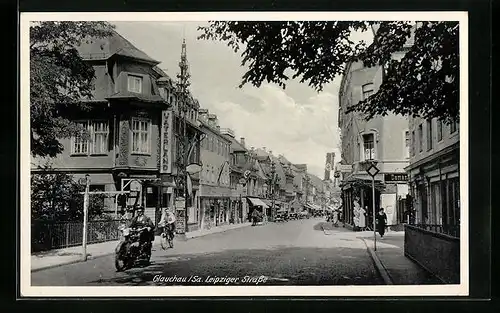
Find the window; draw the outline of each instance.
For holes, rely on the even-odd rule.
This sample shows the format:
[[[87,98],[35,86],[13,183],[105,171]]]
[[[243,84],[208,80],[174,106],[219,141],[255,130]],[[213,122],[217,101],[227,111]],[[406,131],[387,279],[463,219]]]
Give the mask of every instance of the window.
[[[84,133],[83,131],[80,133],[75,135],[72,139],[72,154],[83,154],[87,155],[88,153],[88,140],[84,139]],[[88,122],[77,122],[78,125],[86,129],[88,128]]]
[[[421,123],[418,127],[418,131],[419,141],[418,143],[419,147],[419,151],[422,152],[423,150],[423,127]]]
[[[438,118],[437,123],[437,138],[438,142],[442,140],[443,138],[443,125],[442,120],[439,120]]]
[[[427,149],[428,151],[432,149],[433,144],[432,137],[433,133],[432,128],[432,120],[430,119],[428,120],[427,121]]]
[[[81,121],[76,123],[86,129],[90,136],[84,136],[83,132],[77,135],[72,138],[72,149],[71,153],[78,155],[99,154],[107,154],[108,150],[108,146],[109,128],[107,121]]]
[[[405,141],[404,148],[405,146],[404,153],[405,158],[409,158],[410,150],[410,138],[409,131],[405,131],[404,134],[405,138],[404,139]]]
[[[450,125],[450,134],[452,134],[456,132],[457,130],[457,124],[456,122],[452,122]]]
[[[92,149],[91,154],[106,154],[108,151],[108,139],[109,131],[107,122],[99,121],[94,121],[90,123],[91,137],[92,146],[91,144]]]
[[[367,134],[363,135],[363,140],[364,156],[364,160],[371,160],[375,159],[374,140],[374,135],[373,133],[371,134]]]
[[[140,153],[147,154],[151,153],[151,137],[150,133],[151,129],[151,120],[147,119],[143,119],[133,118],[132,123],[132,153]]]
[[[413,157],[415,154],[416,141],[415,138],[415,131],[412,131],[412,136],[411,149],[411,153]]]
[[[142,77],[138,76],[129,75],[128,78],[128,91],[136,93],[142,93]]]
[[[369,83],[362,86],[363,100],[366,99],[374,93],[373,83]]]

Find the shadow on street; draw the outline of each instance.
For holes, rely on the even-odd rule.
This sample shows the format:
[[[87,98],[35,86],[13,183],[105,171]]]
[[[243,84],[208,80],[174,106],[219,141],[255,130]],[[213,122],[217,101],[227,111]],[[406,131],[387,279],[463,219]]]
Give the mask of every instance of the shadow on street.
[[[278,246],[271,249],[228,250],[203,254],[180,254],[157,257],[152,265],[141,268],[134,268],[108,279],[100,279],[89,283],[93,285],[116,285],[139,286],[150,285],[154,286],[163,285],[167,286],[180,285],[196,286],[217,285],[225,285],[225,283],[210,283],[205,281],[209,277],[232,277],[240,279],[229,285],[245,285],[252,286],[256,283],[244,282],[245,277],[265,277],[266,281],[259,285],[366,285],[383,284],[373,267],[365,249],[356,249],[343,247],[327,248],[282,247]],[[157,282],[161,278],[176,277],[177,282]],[[200,280],[190,282],[186,280],[193,276],[198,276]]]

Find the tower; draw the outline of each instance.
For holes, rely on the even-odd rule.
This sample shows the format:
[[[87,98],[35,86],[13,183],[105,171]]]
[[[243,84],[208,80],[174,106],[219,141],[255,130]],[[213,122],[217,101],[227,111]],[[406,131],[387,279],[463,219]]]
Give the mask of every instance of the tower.
[[[335,153],[333,152],[331,152],[326,154],[325,170],[324,181],[329,181],[331,180],[330,175],[332,170],[334,170],[334,165]]]

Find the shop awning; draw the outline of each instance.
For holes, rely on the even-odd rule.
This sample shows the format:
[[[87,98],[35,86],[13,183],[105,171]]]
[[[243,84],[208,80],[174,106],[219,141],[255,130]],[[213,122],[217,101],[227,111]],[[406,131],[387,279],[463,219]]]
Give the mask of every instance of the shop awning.
[[[257,198],[253,198],[247,197],[248,201],[249,200],[252,205],[257,206],[261,206],[266,209],[270,207],[267,205],[261,200]]]

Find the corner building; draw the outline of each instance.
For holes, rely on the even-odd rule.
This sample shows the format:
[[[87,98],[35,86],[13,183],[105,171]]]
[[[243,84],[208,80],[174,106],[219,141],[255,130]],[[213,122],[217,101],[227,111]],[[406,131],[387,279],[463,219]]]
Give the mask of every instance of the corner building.
[[[372,177],[365,171],[371,162],[375,162],[377,167],[380,171],[375,178],[376,193],[375,198],[375,206],[377,210],[383,206],[388,217],[388,225],[394,228],[399,228],[404,219],[404,213],[406,209],[406,199],[408,192],[407,177],[405,169],[409,164],[409,153],[410,141],[407,118],[399,115],[376,116],[367,122],[359,112],[346,113],[349,107],[377,92],[382,82],[383,76],[383,71],[382,67],[365,68],[361,62],[350,62],[346,66],[342,79],[339,95],[339,117],[338,124],[341,131],[342,151],[340,164],[348,170],[343,172],[343,178],[341,182],[344,219],[347,227],[357,229],[356,218],[360,207],[366,210],[366,228],[372,229],[373,202],[372,197]]]

